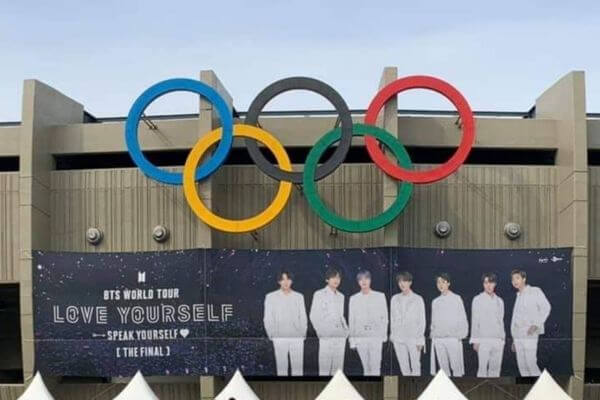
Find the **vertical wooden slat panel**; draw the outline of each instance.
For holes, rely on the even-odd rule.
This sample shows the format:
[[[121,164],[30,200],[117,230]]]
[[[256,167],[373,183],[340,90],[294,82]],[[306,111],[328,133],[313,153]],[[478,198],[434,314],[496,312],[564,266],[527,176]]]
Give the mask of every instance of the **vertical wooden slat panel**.
[[[552,167],[512,167],[467,166],[445,180],[429,185],[416,185],[413,198],[399,220],[399,246],[455,248],[509,248],[550,247],[556,245],[555,172]],[[198,230],[202,225],[188,208],[180,187],[159,184],[144,177],[136,169],[89,171],[61,171],[53,173],[52,207],[53,248],[59,250],[84,251],[120,251],[192,248],[197,246]],[[299,189],[295,187],[290,202],[280,217],[259,232],[256,240],[249,234],[236,235],[212,231],[213,247],[292,249],[307,248],[333,248],[379,246],[384,242],[381,230],[365,234],[354,234],[333,231],[313,213]],[[319,192],[326,203],[340,214],[352,218],[366,218],[382,211],[382,174],[373,165],[343,165],[333,174],[318,184]],[[262,210],[272,199],[277,189],[277,183],[263,174],[255,166],[228,166],[220,169],[213,179],[212,201],[218,214],[232,218],[248,217]],[[85,230],[91,226],[98,226],[104,230],[106,236],[102,246],[92,247],[85,242]],[[165,245],[153,242],[150,231],[158,223],[171,228],[172,238]],[[503,225],[510,221],[521,223],[523,235],[518,241],[510,241],[504,236]],[[447,239],[439,239],[433,235],[433,227],[439,220],[448,220],[453,226],[454,232]]]
[[[589,167],[589,224],[589,277],[593,279],[600,279],[600,214],[599,210],[600,200],[600,167]]]
[[[294,187],[291,198],[283,213],[272,223],[258,233],[258,239],[254,240],[250,235],[234,235],[213,231],[213,247],[219,247],[289,249],[361,247],[382,245],[383,236],[382,231],[363,234],[353,234],[342,232],[334,232],[312,212],[298,187]],[[343,165],[317,185],[319,192],[326,204],[338,213],[350,218],[364,218],[381,212],[382,202],[382,173],[373,173],[375,167],[368,165]],[[261,211],[272,200],[277,188],[277,183],[263,174],[254,166],[230,166],[222,168],[215,176],[213,183],[213,197],[219,205],[219,214],[231,218],[247,217]]]
[[[52,249],[68,251],[140,251],[165,250],[200,247],[198,231],[199,222],[187,205],[180,186],[163,185],[148,179],[135,169],[56,171],[52,172],[51,208]],[[90,227],[97,227],[103,230],[105,238],[99,246],[90,246],[85,239],[85,232]],[[153,227],[160,224],[170,229],[172,236],[170,240],[162,244],[154,241],[151,236]]]
[[[557,239],[556,225],[557,221],[554,204],[556,194],[555,179],[555,172],[552,167],[476,166],[464,166],[455,174],[443,181],[428,185],[417,185],[412,203],[399,220],[400,246],[408,246],[450,248],[512,248],[551,247],[556,245]],[[503,228],[506,222],[517,222],[522,226],[523,236],[515,241],[508,240],[503,233]],[[442,220],[448,220],[453,228],[452,234],[443,240],[432,234],[435,224]],[[428,168],[431,166],[419,166],[416,168]]]
[[[19,208],[18,173],[0,173],[0,225],[2,228],[0,230],[0,283],[5,282],[15,282],[19,280],[18,263],[19,265],[19,235],[20,231]]]

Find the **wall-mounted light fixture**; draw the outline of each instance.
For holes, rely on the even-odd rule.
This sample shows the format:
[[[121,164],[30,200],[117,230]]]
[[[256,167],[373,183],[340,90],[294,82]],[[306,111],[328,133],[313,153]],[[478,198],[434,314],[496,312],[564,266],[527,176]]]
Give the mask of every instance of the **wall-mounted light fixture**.
[[[103,238],[103,233],[99,228],[93,227],[91,227],[87,229],[86,234],[86,239],[88,243],[95,246],[100,244],[102,242]]]
[[[161,243],[167,241],[170,235],[169,229],[162,225],[159,225],[155,226],[152,232],[152,236],[155,241]]]
[[[440,238],[444,238],[450,235],[451,231],[452,231],[452,227],[449,222],[445,221],[439,221],[435,226],[434,233]]]
[[[505,224],[504,228],[504,232],[507,237],[511,240],[515,240],[519,238],[520,237],[522,232],[521,227],[518,223],[513,222],[509,222]]]

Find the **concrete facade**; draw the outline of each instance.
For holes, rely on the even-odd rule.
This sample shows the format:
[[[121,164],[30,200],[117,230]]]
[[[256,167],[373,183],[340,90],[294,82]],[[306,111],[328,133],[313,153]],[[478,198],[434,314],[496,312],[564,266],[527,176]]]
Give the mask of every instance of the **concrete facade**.
[[[500,248],[573,247],[573,356],[574,376],[562,383],[576,400],[600,395],[599,387],[584,384],[588,279],[600,279],[600,215],[596,210],[600,192],[600,169],[588,166],[588,151],[600,148],[600,121],[585,117],[585,77],[583,72],[570,72],[536,99],[534,118],[477,117],[477,149],[555,151],[555,165],[466,165],[447,179],[432,185],[416,185],[413,199],[403,214],[385,229],[366,234],[351,234],[333,231],[310,211],[300,191],[295,189],[289,204],[277,220],[254,235],[230,235],[208,229],[189,210],[180,188],[157,183],[144,177],[137,168],[109,168],[86,170],[56,170],[55,159],[63,155],[119,154],[125,152],[124,122],[84,123],[84,106],[40,82],[25,81],[22,120],[19,126],[0,126],[0,157],[19,157],[19,170],[0,173],[0,222],[4,228],[0,235],[0,284],[19,283],[23,376],[28,383],[34,370],[33,327],[31,292],[31,250],[83,251],[88,252],[164,250],[211,247],[292,249],[388,246],[407,246],[453,248]],[[386,208],[396,194],[396,185],[372,164],[346,163],[318,185],[325,201],[343,215],[354,218],[368,217]],[[263,208],[275,194],[277,184],[253,166],[227,165],[199,187],[200,196],[219,214],[230,217],[248,216]],[[378,123],[409,146],[428,148],[456,146],[461,136],[454,116],[399,116],[395,99],[386,104]],[[157,130],[140,123],[140,144],[146,150],[188,150],[201,135],[219,125],[213,107],[201,99],[197,118],[177,118],[154,120]],[[336,123],[336,115],[298,115],[262,118],[261,126],[275,134],[287,147],[310,146]],[[385,376],[379,381],[356,382],[366,398],[392,400],[416,397],[426,382]],[[223,384],[222,380],[204,376],[195,382],[160,382],[154,386],[161,399],[211,399]],[[252,382],[262,399],[313,399],[325,382],[276,382]],[[512,379],[479,386],[479,381],[464,379],[457,384],[472,399],[507,399],[505,392],[519,399],[528,391],[528,385],[515,385]],[[57,399],[111,399],[118,391],[119,385],[97,384],[65,384],[55,381],[52,390]],[[218,90],[231,105],[234,101],[213,71],[201,71],[200,79]],[[84,238],[88,227],[99,227],[105,236],[100,246],[90,246]],[[152,227],[160,224],[170,228],[171,237],[166,243],[156,243],[151,236]],[[502,233],[506,222],[519,222],[524,234],[513,242]],[[449,220],[454,232],[442,240],[432,233],[436,221]],[[0,385],[0,399],[16,399],[24,385]],[[397,78],[396,68],[384,68],[379,87]]]

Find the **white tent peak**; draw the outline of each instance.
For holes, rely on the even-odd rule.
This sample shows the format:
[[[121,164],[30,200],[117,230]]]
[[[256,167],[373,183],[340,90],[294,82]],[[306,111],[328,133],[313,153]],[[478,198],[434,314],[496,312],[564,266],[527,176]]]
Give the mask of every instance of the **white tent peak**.
[[[216,396],[215,400],[260,400],[248,384],[239,370],[236,370],[233,376],[223,390]]]
[[[418,398],[417,400],[468,400],[458,389],[441,368],[424,391]]]
[[[17,400],[54,400],[53,396],[50,393],[44,383],[42,377],[38,371],[34,378],[31,382],[26,390]]]
[[[350,382],[341,370],[338,370],[323,390],[315,400],[365,400],[358,392]]]
[[[139,370],[123,390],[119,394],[114,400],[158,400],[158,398],[151,389],[140,371]]]
[[[525,400],[544,400],[548,399],[559,400],[573,400],[560,386],[552,377],[548,371],[544,370],[525,398]]]

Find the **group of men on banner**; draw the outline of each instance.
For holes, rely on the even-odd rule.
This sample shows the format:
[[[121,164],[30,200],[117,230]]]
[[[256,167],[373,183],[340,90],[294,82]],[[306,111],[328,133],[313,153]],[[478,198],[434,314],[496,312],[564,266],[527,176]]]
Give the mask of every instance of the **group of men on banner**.
[[[319,338],[319,375],[328,376],[343,368],[347,340],[350,348],[358,351],[365,376],[380,376],[383,343],[389,339],[393,345],[403,376],[421,376],[421,354],[426,351],[425,340],[426,317],[424,299],[411,289],[413,278],[409,272],[400,272],[395,279],[401,292],[391,298],[389,314],[385,294],[371,289],[371,275],[369,271],[361,271],[355,276],[361,291],[349,297],[348,324],[344,315],[344,296],[338,289],[342,280],[341,271],[330,267],[325,274],[325,287],[314,292],[308,319],[303,295],[292,290],[293,278],[291,272],[281,272],[278,276],[279,289],[267,294],[264,304],[264,326],[268,336],[273,343],[278,376],[287,376],[291,366],[291,375],[303,376],[303,351],[309,318]],[[430,354],[432,375],[436,374],[436,361],[448,376],[464,376],[463,340],[469,335],[469,325],[462,297],[451,290],[451,277],[442,272],[436,276],[436,285],[440,295],[432,301],[430,335],[432,342]],[[527,273],[516,268],[511,273],[512,285],[517,291],[510,327],[513,340],[512,351],[516,353],[517,363],[521,376],[539,376],[541,372],[537,360],[538,337],[544,334],[544,325],[552,308],[541,288],[527,285]],[[500,377],[505,343],[504,302],[496,293],[497,276],[493,273],[487,273],[482,276],[483,291],[472,299],[470,343],[478,356],[478,377]]]

